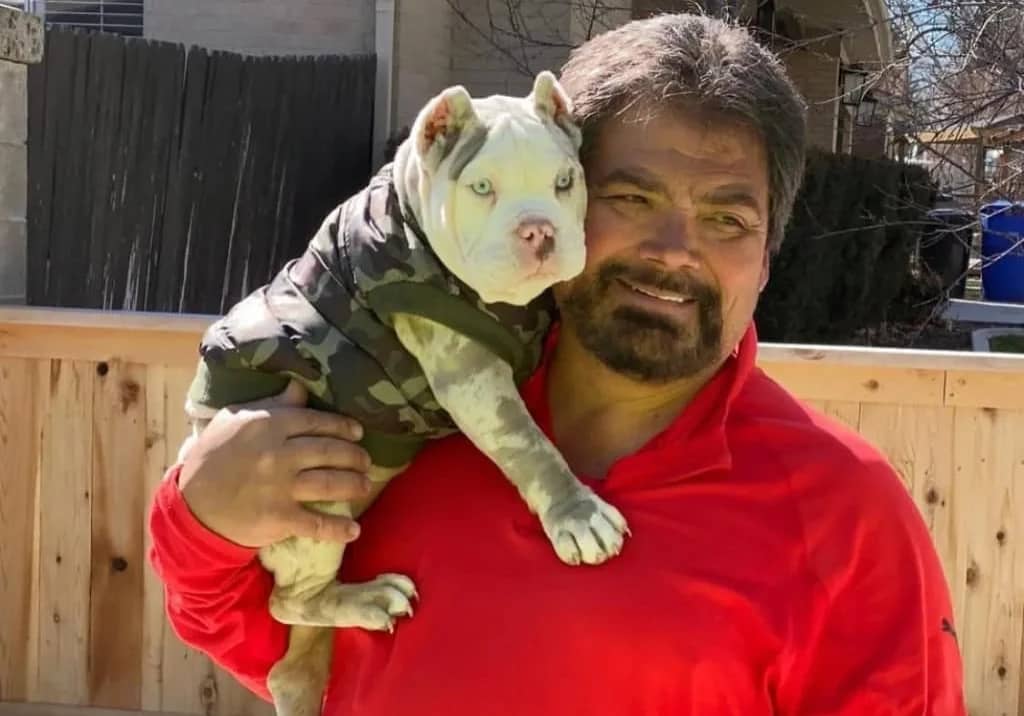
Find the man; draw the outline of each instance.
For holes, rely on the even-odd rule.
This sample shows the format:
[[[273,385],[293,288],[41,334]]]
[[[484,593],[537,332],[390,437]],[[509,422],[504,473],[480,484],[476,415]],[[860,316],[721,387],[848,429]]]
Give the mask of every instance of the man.
[[[588,261],[583,274],[555,291],[563,319],[551,336],[543,364],[522,392],[531,412],[581,478],[624,513],[633,532],[620,556],[598,567],[567,567],[553,555],[540,526],[491,463],[461,435],[430,445],[366,514],[341,572],[347,581],[365,580],[387,571],[410,575],[421,591],[416,613],[391,635],[339,629],[324,710],[326,714],[642,714],[850,716],[965,713],[949,594],[928,533],[897,475],[877,452],[854,435],[803,406],[754,367],[757,342],[752,317],[801,180],[805,132],[803,104],[776,60],[740,30],[703,16],[669,15],[635,22],[591,40],[574,53],[561,76],[583,125],[590,203],[587,220]],[[289,409],[260,406],[222,412],[159,490],[151,515],[154,566],[167,586],[167,612],[176,632],[266,698],[266,671],[285,649],[286,631],[266,611],[271,579],[256,560],[254,547],[295,533],[348,541],[356,537],[354,525],[304,510],[301,500],[348,499],[362,494],[366,457],[355,444],[359,429],[343,418],[303,410],[301,389],[288,388]]]

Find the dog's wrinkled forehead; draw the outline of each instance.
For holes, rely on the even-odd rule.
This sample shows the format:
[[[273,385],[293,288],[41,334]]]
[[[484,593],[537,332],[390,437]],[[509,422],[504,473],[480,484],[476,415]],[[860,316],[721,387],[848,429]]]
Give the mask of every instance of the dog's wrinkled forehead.
[[[560,164],[563,159],[575,160],[576,156],[570,140],[561,128],[551,123],[545,123],[528,113],[528,109],[518,103],[502,102],[497,107],[489,98],[476,102],[477,121],[463,128],[458,137],[442,160],[440,169],[449,181],[458,181],[469,164],[482,155],[492,161],[516,163],[525,162],[533,164],[553,162]]]
[[[552,73],[544,71],[537,76],[531,93],[524,97],[497,95],[473,99],[461,84],[447,88],[427,103],[416,119],[410,139],[421,170],[429,180],[455,181],[481,152],[502,162],[532,161],[538,158],[560,161],[577,159],[581,141],[579,130],[572,120],[571,104]]]
[[[487,143],[491,129],[493,125],[484,121],[467,128],[458,139],[452,148],[450,157],[443,157],[442,162],[448,161],[447,174],[449,180],[457,181],[465,168],[479,153]]]

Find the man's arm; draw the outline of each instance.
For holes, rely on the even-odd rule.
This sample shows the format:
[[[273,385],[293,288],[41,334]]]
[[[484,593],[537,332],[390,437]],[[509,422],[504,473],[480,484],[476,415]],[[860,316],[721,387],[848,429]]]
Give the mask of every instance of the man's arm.
[[[285,653],[288,629],[271,617],[267,602],[273,585],[271,576],[258,561],[256,549],[243,547],[223,539],[203,526],[192,514],[178,487],[179,465],[169,470],[159,487],[150,508],[149,527],[152,543],[149,558],[154,571],[164,585],[165,611],[170,625],[183,643],[205,654],[247,688],[269,701],[266,678],[272,665]]]
[[[847,495],[838,498],[851,506],[847,509],[812,498],[800,505],[807,528],[807,556],[810,575],[817,584],[818,599],[795,636],[797,645],[786,657],[778,695],[779,714],[799,716],[965,716],[961,657],[953,623],[953,612],[947,583],[931,538],[917,508],[893,470],[886,463],[874,461],[863,466]]]
[[[352,501],[369,495],[369,456],[354,442],[362,435],[359,426],[345,417],[303,408],[307,393],[294,381],[280,397],[220,411],[190,446],[181,463],[168,471],[149,508],[150,563],[164,586],[166,614],[172,627],[184,643],[206,654],[248,688],[269,701],[266,678],[272,664],[286,652],[287,629],[270,616],[268,601],[273,579],[256,557],[260,547],[294,535],[347,542],[358,536],[357,524],[348,519],[307,509],[303,503],[325,500]]]

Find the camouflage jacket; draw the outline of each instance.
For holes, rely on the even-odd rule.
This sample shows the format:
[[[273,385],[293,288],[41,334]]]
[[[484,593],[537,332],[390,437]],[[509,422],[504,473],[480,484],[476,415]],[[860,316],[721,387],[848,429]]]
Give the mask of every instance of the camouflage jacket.
[[[442,265],[397,199],[389,164],[374,176],[366,188],[331,211],[301,257],[288,262],[270,282],[249,294],[206,331],[201,342],[199,365],[188,396],[195,404],[212,409],[278,394],[292,376],[308,386],[311,407],[339,412],[361,420],[365,429],[364,446],[379,466],[399,466],[409,461],[425,440],[450,434],[458,430],[449,416],[438,404],[415,357],[402,346],[389,322],[395,312],[416,314],[444,324],[482,342],[511,365],[519,383],[530,375],[539,361],[543,339],[551,321],[551,304],[546,295],[526,307],[485,303]]]

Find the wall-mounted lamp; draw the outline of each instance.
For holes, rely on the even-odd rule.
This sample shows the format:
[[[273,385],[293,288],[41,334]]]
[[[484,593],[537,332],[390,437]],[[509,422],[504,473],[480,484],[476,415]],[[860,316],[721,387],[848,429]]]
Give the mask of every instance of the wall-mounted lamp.
[[[855,109],[854,123],[860,126],[869,126],[873,124],[878,105],[878,101],[868,86],[869,72],[853,67],[844,67],[840,69],[841,104]]]
[[[878,105],[878,101],[870,91],[864,94],[860,104],[856,108],[855,123],[860,126],[871,126],[874,122]]]
[[[867,90],[867,86],[868,72],[852,67],[842,67],[840,70],[840,88],[842,93],[841,102],[843,105],[856,107],[862,103]]]

